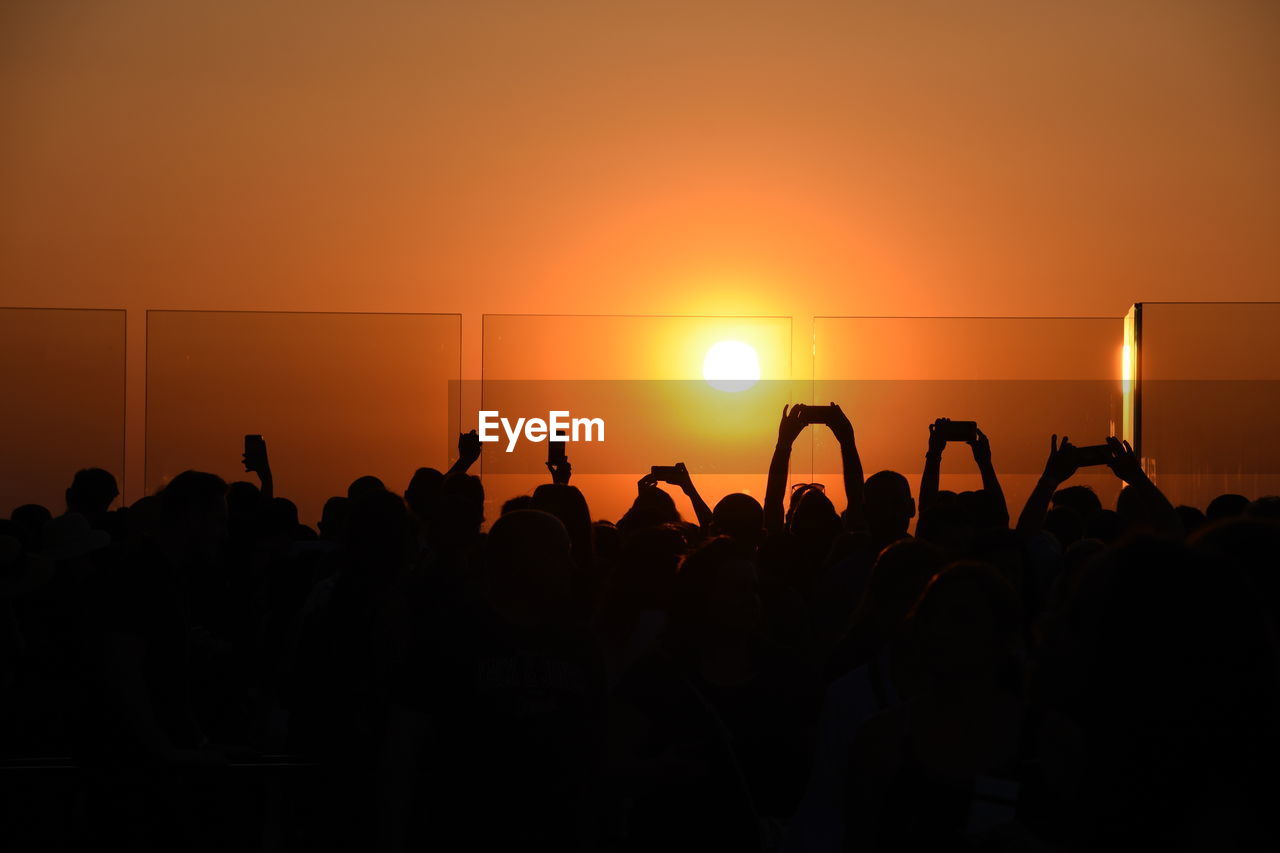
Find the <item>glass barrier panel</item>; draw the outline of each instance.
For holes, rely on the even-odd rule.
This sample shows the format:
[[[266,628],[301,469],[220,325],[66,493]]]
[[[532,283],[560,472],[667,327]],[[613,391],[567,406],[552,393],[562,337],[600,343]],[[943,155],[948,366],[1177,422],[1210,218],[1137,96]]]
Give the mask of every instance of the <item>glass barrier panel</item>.
[[[1280,399],[1280,303],[1142,303],[1139,309],[1139,382],[1141,415],[1140,448],[1147,471],[1175,504],[1185,504],[1204,509],[1214,497],[1230,492],[1252,498],[1280,494],[1280,447],[1275,438]]]
[[[240,464],[246,434],[261,434],[268,446],[277,495],[296,502],[301,523],[315,526],[327,497],[346,494],[347,486],[360,475],[377,475],[390,490],[402,493],[415,469],[423,465],[444,470],[456,454],[461,349],[461,317],[455,314],[397,314],[150,311],[147,323],[147,391],[146,478],[148,491],[159,489],[177,473],[189,469],[211,471],[229,480],[255,480]]]
[[[713,505],[724,494],[740,490],[761,498],[779,413],[791,394],[791,319],[784,317],[485,315],[483,322],[481,409],[502,418],[534,417],[545,420],[555,410],[571,418],[600,419],[604,426],[604,442],[570,441],[566,449],[572,468],[572,483],[582,488],[594,517],[616,521],[634,501],[638,479],[654,466],[685,462],[703,498]],[[487,445],[483,458],[488,520],[496,518],[504,501],[548,481],[546,443],[518,441],[508,453],[505,441]],[[686,519],[694,518],[691,506],[678,488],[666,485]]]
[[[65,491],[77,470],[96,466],[112,473],[123,493],[125,407],[126,311],[112,310],[0,308],[0,362],[7,366],[0,385],[6,416],[0,419],[0,437],[5,451],[0,456],[0,511],[6,519],[17,506],[30,503],[43,505],[55,515],[65,511]]]
[[[905,474],[917,496],[931,424],[939,417],[975,422],[988,437],[1011,517],[1014,521],[1043,469],[1052,435],[1067,436],[1077,445],[1098,444],[1122,431],[1123,322],[1121,318],[935,318],[818,317],[814,322],[814,403],[838,402],[852,421],[865,474],[887,469]],[[976,490],[982,486],[971,449],[965,443],[951,443],[943,454],[941,490]],[[814,479],[829,485],[841,480],[838,446],[829,430],[816,429],[811,438]],[[1112,506],[1120,485],[1107,469],[1084,469],[1071,482],[1094,487],[1105,506]]]

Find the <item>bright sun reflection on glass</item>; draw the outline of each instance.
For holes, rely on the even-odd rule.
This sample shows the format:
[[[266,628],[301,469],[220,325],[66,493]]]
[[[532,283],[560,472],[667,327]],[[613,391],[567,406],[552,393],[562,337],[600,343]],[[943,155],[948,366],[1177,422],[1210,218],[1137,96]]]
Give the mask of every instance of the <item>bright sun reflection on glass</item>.
[[[754,348],[748,344],[740,341],[729,340],[717,342],[709,348],[703,362],[703,376],[712,387],[722,391],[735,392],[752,388],[760,378],[760,369],[758,356]]]

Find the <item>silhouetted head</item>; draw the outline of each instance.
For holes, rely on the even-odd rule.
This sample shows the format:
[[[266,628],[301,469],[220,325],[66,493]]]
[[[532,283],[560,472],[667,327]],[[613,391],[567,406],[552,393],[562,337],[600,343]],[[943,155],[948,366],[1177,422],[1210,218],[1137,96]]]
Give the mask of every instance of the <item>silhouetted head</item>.
[[[328,498],[324,505],[318,527],[321,537],[327,540],[335,541],[342,537],[349,511],[349,498],[338,496]]]
[[[1247,517],[1275,521],[1280,521],[1280,496],[1264,496],[1252,502],[1245,513]]]
[[[866,479],[863,490],[864,512],[870,532],[879,539],[896,539],[906,535],[911,521],[916,513],[916,507],[907,479],[897,472],[886,470],[877,473]]]
[[[234,522],[251,518],[258,512],[261,502],[261,492],[258,486],[246,481],[236,481],[229,484],[226,498],[229,515]]]
[[[616,560],[622,545],[622,536],[615,524],[606,520],[598,520],[593,523],[593,537],[595,542],[597,558],[610,563]]]
[[[378,478],[371,475],[364,475],[356,479],[348,486],[347,495],[348,499],[356,500],[373,493],[382,491],[386,491],[385,484]]]
[[[581,490],[574,486],[566,484],[546,483],[537,487],[532,496],[532,508],[552,514],[560,520],[570,536],[576,560],[581,564],[591,562],[593,555],[592,523],[587,502]]]
[[[1160,497],[1147,490],[1126,486],[1119,491],[1116,503],[1116,512],[1122,536],[1137,533],[1159,532],[1166,524],[1169,507]]]
[[[868,580],[867,587],[855,617],[855,629],[868,634],[864,641],[874,645],[889,638],[883,633],[901,624],[932,578],[943,567],[944,553],[934,545],[918,539],[901,539],[885,547],[877,557]]]
[[[763,509],[760,503],[752,496],[742,493],[732,493],[725,496],[716,504],[712,514],[712,525],[715,533],[725,535],[749,547],[756,547],[763,538]]]
[[[1089,485],[1074,485],[1058,489],[1054,492],[1051,504],[1055,507],[1063,506],[1072,508],[1079,514],[1082,520],[1086,520],[1094,513],[1102,509],[1101,501],[1094,490]]]
[[[127,537],[132,538],[154,535],[159,529],[163,521],[160,494],[142,496],[129,507],[125,519]]]
[[[442,483],[441,502],[438,512],[444,523],[456,526],[467,538],[478,533],[484,520],[484,506],[485,494],[483,484],[478,476],[462,473],[447,477]]]
[[[532,495],[517,495],[505,501],[500,510],[500,515],[504,515],[510,512],[527,509],[534,509],[533,500]]]
[[[34,551],[39,549],[44,526],[52,517],[51,511],[39,504],[25,504],[14,509],[10,516],[10,520],[14,523],[12,529],[13,535],[20,540],[25,550]]]
[[[267,535],[295,534],[299,524],[298,510],[295,504],[289,499],[282,497],[274,497],[264,505],[262,513],[262,534]]]
[[[965,523],[975,531],[1006,528],[1008,520],[994,494],[984,489],[959,492],[957,496],[958,508]]]
[[[1019,601],[1035,603],[1038,591],[1030,571],[1030,562],[1025,538],[1016,531],[1008,528],[989,528],[975,533],[967,556],[997,570],[1018,596]]]
[[[1121,531],[1121,524],[1120,519],[1116,511],[1103,508],[1085,520],[1085,538],[1096,539],[1104,543],[1112,543],[1117,539]]]
[[[517,510],[500,517],[492,526],[485,541],[485,576],[489,599],[502,614],[518,622],[541,622],[563,618],[568,613],[573,568],[569,535],[564,526],[554,515],[537,510]]]
[[[1067,504],[1054,506],[1045,516],[1044,529],[1053,535],[1059,544],[1064,550],[1083,537],[1085,524],[1080,512],[1074,506]]]
[[[405,560],[412,551],[414,543],[413,530],[405,504],[399,496],[384,489],[369,492],[349,502],[346,523],[344,528],[343,543],[362,565],[379,564],[389,566]]]
[[[226,483],[222,478],[210,473],[189,470],[176,475],[159,494],[160,506],[159,529],[197,548],[208,548],[223,540],[227,533]]]
[[[1205,514],[1197,508],[1186,505],[1180,505],[1175,508],[1183,527],[1184,532],[1189,535],[1205,523]]]
[[[812,537],[816,539],[825,540],[832,538],[838,533],[841,527],[839,516],[831,500],[827,497],[823,486],[815,483],[800,483],[793,487],[785,520],[787,528],[791,533],[803,539]]]
[[[1228,529],[1240,521],[1206,525],[1193,539],[1194,548],[1155,537],[1136,537],[1099,555],[1086,570],[1068,609],[1076,662],[1089,675],[1076,686],[1084,694],[1075,702],[1095,725],[1114,725],[1123,736],[1112,748],[1148,732],[1167,732],[1174,723],[1185,731],[1214,732],[1214,751],[1230,747],[1220,744],[1237,732],[1250,732],[1251,716],[1273,713],[1274,692],[1258,686],[1275,681],[1274,658],[1267,648],[1257,593],[1249,587],[1245,565],[1237,561],[1240,529]],[[1160,748],[1176,748],[1176,741],[1155,735]],[[1274,569],[1274,556],[1266,569]]]
[[[638,610],[662,610],[668,608],[671,598],[671,588],[681,561],[688,550],[688,543],[683,533],[675,524],[639,528],[622,539],[615,569],[607,582],[607,596],[611,602],[624,604]]]
[[[678,653],[690,651],[704,638],[724,633],[737,634],[756,631],[762,624],[763,610],[759,594],[759,586],[754,563],[743,555],[741,546],[726,537],[713,537],[685,558],[675,577],[670,615],[665,642],[670,649]]]
[[[942,571],[931,581],[909,617],[907,642],[913,666],[928,682],[957,684],[980,683],[998,678],[1009,662],[1020,640],[1021,620],[1015,592],[995,569],[980,562],[960,562]]]
[[[116,480],[110,472],[99,468],[87,468],[77,472],[65,493],[68,511],[81,513],[87,516],[92,516],[106,512],[119,493]]]
[[[1217,572],[1229,567],[1249,586],[1251,603],[1267,612],[1273,624],[1280,624],[1280,573],[1277,569],[1280,558],[1280,525],[1269,519],[1244,516],[1205,525],[1188,540],[1195,551],[1212,559]],[[1247,618],[1243,612],[1240,617]]]
[[[425,519],[433,512],[439,500],[444,475],[436,469],[428,467],[417,468],[404,493],[404,498],[411,511],[420,519]]]
[[[1229,493],[1220,495],[1212,500],[1206,509],[1206,520],[1210,522],[1243,515],[1251,503],[1249,499],[1242,495]]]
[[[644,527],[651,527],[682,521],[672,497],[661,488],[652,487],[641,490],[628,510],[617,523],[624,536]]]

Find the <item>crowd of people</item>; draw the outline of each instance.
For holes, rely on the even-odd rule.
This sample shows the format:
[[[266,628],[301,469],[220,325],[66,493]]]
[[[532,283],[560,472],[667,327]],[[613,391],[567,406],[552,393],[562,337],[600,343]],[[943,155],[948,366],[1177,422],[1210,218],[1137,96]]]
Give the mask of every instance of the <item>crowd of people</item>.
[[[76,769],[60,837],[68,850],[418,850],[765,851],[1263,849],[1280,845],[1272,803],[1280,753],[1280,498],[1222,495],[1203,510],[1169,503],[1126,443],[1109,438],[1102,462],[1125,484],[1113,508],[1071,479],[1085,459],[1067,438],[1052,437],[1042,478],[1015,518],[1005,503],[988,438],[978,430],[959,442],[944,418],[929,426],[921,483],[889,470],[865,476],[852,425],[835,404],[817,424],[803,405],[783,409],[763,502],[740,493],[706,504],[684,464],[643,476],[630,510],[614,521],[595,519],[567,461],[549,464],[549,481],[484,519],[484,484],[468,471],[482,452],[474,432],[462,435],[450,470],[417,469],[402,491],[368,475],[328,500],[314,528],[276,491],[264,442],[247,447],[244,463],[256,484],[186,470],[155,494],[118,509],[115,477],[99,468],[76,472],[63,507],[21,506],[0,527],[0,737],[7,759],[68,756]],[[843,496],[818,484],[788,484],[791,446],[805,428],[830,429],[841,446]],[[942,455],[971,451],[983,488],[959,494],[938,488]],[[7,803],[38,801],[41,781],[30,771],[0,773]],[[687,494],[695,517],[682,518],[671,491]]]

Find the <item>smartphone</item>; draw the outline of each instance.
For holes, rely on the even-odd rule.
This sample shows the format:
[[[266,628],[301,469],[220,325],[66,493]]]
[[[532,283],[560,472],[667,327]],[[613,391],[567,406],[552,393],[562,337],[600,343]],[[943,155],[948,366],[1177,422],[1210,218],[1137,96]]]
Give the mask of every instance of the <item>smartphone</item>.
[[[244,438],[244,465],[246,471],[255,471],[265,457],[266,451],[265,442],[261,434],[246,434]]]
[[[1084,446],[1074,448],[1077,464],[1081,467],[1104,465],[1111,461],[1112,457],[1111,448],[1105,444]]]
[[[548,464],[555,466],[561,465],[567,461],[567,455],[566,448],[567,438],[566,433],[562,430],[557,430],[552,438],[548,438]]]
[[[654,465],[651,469],[652,476],[660,482],[674,483],[681,479],[681,475],[678,466],[673,465],[669,466],[658,466]]]
[[[824,424],[828,425],[833,423],[835,414],[835,405],[829,405],[818,406],[802,404],[798,404],[800,410],[800,418],[803,423],[811,425],[816,424]]]
[[[969,442],[977,439],[977,421],[959,421],[953,420],[944,422],[937,427],[944,439],[949,442]]]

